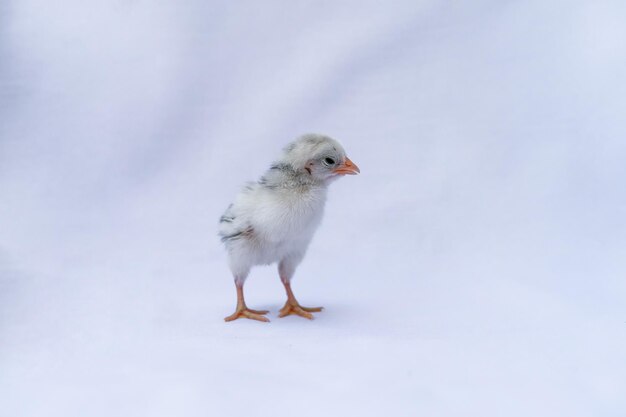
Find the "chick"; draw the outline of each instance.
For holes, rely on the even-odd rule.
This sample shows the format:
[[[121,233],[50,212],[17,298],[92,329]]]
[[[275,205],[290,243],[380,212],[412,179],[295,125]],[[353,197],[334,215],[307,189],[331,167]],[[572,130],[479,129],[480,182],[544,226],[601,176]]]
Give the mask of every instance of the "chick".
[[[226,317],[225,321],[245,318],[268,322],[267,311],[252,310],[246,306],[243,293],[243,287],[251,268],[256,265],[278,263],[278,273],[287,293],[287,301],[279,313],[279,318],[293,314],[313,320],[312,312],[321,312],[322,307],[304,307],[299,304],[292,291],[290,283],[296,269],[302,260],[312,238],[322,219],[329,184],[342,175],[357,175],[361,171],[346,155],[344,148],[335,139],[317,134],[308,134],[301,137],[285,147],[282,155],[257,182],[248,183],[221,217],[219,223],[219,235],[228,252],[229,265],[233,275],[237,291],[237,306],[234,314]]]

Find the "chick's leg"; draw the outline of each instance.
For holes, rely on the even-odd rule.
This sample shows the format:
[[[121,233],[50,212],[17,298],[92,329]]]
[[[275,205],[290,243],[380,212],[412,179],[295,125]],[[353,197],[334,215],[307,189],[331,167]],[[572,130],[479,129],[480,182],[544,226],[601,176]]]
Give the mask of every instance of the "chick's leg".
[[[256,310],[250,309],[246,306],[243,294],[243,282],[236,281],[237,295],[237,305],[235,313],[223,319],[227,322],[235,320],[239,318],[246,318],[266,322],[270,320],[262,315],[269,313],[267,310]]]
[[[323,310],[323,307],[305,307],[300,305],[294,295],[291,289],[290,282],[283,280],[287,295],[287,300],[284,306],[279,313],[279,317],[283,317],[294,314],[311,320],[315,317],[310,313],[315,312],[319,312]]]
[[[279,313],[279,317],[283,317],[294,314],[311,320],[313,318],[312,312],[318,312],[322,311],[323,307],[313,307],[315,308],[304,307],[299,304],[291,289],[290,282],[297,266],[302,259],[302,254],[292,254],[292,255],[285,257],[279,264],[278,268],[280,277],[286,291],[287,296],[287,300],[284,306]]]

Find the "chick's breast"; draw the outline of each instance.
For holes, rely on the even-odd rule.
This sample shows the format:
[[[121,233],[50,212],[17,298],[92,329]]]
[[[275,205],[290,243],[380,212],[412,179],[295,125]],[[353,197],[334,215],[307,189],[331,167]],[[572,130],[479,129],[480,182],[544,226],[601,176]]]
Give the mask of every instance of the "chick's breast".
[[[313,192],[302,193],[297,190],[272,190],[258,189],[247,198],[243,199],[246,213],[252,227],[259,238],[268,242],[280,242],[309,239],[322,218],[325,195]]]

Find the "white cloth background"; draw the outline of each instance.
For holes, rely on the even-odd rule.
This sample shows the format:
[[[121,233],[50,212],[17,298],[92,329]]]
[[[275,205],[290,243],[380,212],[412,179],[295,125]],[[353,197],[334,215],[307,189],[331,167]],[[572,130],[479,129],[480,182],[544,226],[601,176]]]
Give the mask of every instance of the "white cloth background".
[[[0,5],[0,416],[242,416],[246,415],[477,416],[622,416],[626,410],[626,221],[626,58],[626,8],[623,2],[545,1],[416,2],[361,2],[49,1],[19,0]],[[363,174],[333,183],[324,222],[294,280],[294,291],[304,305],[325,305],[312,323],[295,317],[276,319],[285,297],[273,267],[254,269],[245,288],[250,307],[272,309],[271,324],[240,320],[226,325],[221,319],[235,308],[234,288],[216,232],[217,220],[243,182],[257,178],[288,141],[305,132],[323,132],[341,141]]]

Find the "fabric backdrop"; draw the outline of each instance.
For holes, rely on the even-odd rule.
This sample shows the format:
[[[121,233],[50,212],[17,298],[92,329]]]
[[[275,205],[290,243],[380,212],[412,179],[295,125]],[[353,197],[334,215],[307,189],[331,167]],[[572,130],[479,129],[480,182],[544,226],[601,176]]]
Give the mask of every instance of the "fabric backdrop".
[[[0,5],[0,416],[334,416],[623,416],[626,411],[626,186],[626,6],[621,1],[536,1],[273,2],[8,0]],[[225,325],[222,318],[234,311],[235,291],[217,232],[217,220],[244,182],[259,177],[288,141],[306,132],[325,133],[341,141],[363,174],[333,183],[324,221],[295,277],[294,291],[304,305],[325,305],[314,321],[275,317],[285,297],[274,267],[256,267],[245,286],[249,306],[272,310],[269,324],[240,320]]]

